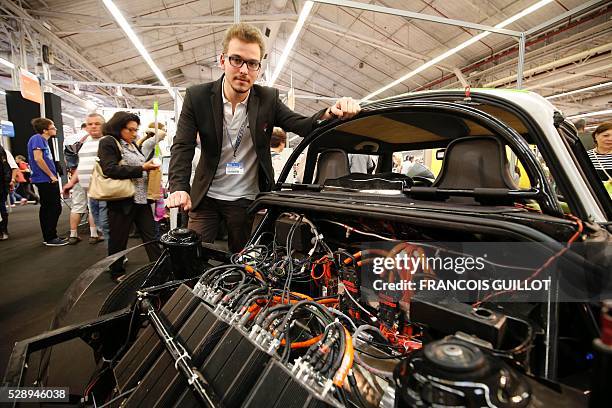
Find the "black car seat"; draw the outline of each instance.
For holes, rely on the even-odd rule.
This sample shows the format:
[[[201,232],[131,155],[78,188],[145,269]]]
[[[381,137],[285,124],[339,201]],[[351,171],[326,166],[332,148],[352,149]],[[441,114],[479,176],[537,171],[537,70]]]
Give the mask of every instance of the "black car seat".
[[[512,179],[504,145],[498,138],[491,136],[479,136],[477,137],[465,137],[456,139],[450,142],[446,149],[440,173],[434,182],[432,187],[447,189],[476,189],[481,188],[514,190],[518,188]]]
[[[339,178],[350,174],[349,162],[347,152],[341,149],[328,149],[323,151],[319,154],[314,182],[316,184],[324,184],[326,180]]]

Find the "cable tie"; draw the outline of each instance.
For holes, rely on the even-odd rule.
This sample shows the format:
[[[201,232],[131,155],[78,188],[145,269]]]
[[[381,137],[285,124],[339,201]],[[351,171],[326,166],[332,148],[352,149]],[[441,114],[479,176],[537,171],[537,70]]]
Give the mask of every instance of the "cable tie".
[[[336,323],[335,321],[333,322],[332,322],[325,326],[324,330],[322,331],[324,332],[330,327]]]
[[[193,373],[192,372],[192,376],[188,379],[188,384],[191,385],[195,382],[198,378],[197,374]]]
[[[189,358],[190,360],[189,354],[184,349],[184,354],[180,355],[175,362],[174,366],[177,371],[178,369],[178,364],[181,362],[179,361],[184,361],[186,365],[187,364],[186,359]]]

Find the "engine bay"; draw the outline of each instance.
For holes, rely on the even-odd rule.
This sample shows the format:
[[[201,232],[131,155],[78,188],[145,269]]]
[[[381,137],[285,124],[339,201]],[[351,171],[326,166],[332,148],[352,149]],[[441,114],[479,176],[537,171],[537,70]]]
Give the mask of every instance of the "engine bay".
[[[335,214],[324,211],[297,211],[277,205],[260,212],[261,219],[244,251],[230,256],[200,247],[197,237],[188,229],[171,230],[162,240],[175,271],[173,279],[151,286],[145,278],[123,323],[128,341],[96,341],[91,344],[100,362],[81,400],[86,404],[102,399],[113,402],[112,406],[307,407],[493,406],[498,407],[587,406],[587,395],[598,383],[578,384],[570,375],[578,373],[583,380],[592,373],[592,327],[578,318],[563,326],[554,313],[576,314],[584,308],[576,303],[557,308],[546,302],[500,302],[484,294],[475,302],[460,301],[445,292],[428,293],[408,290],[372,291],[366,282],[378,258],[396,259],[398,254],[423,251],[433,240],[502,241],[499,232],[458,231],[431,224],[430,228],[415,228],[403,222]],[[399,284],[402,271],[395,265],[389,269],[398,272],[378,274],[388,284]],[[412,274],[413,279],[436,280],[436,269]],[[609,310],[604,308],[602,321],[610,322]],[[488,270],[502,261],[486,260]],[[563,232],[569,236],[573,232],[570,224]]]

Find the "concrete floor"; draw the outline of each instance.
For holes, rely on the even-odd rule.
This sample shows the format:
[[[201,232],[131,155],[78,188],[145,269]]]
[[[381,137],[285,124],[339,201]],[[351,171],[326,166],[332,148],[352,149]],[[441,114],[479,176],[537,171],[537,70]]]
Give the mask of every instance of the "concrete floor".
[[[9,219],[9,240],[0,242],[0,275],[2,279],[0,290],[0,376],[4,377],[7,362],[15,342],[40,334],[48,329],[56,306],[71,283],[85,270],[106,256],[106,243],[88,245],[88,225],[81,226],[79,231],[83,241],[74,246],[50,247],[43,246],[38,217],[38,206],[27,205],[14,208]],[[54,348],[50,365],[48,385],[69,386],[72,393],[80,393],[87,382],[94,366],[91,350],[81,340],[74,340]],[[115,285],[104,273],[89,288],[67,317],[66,324],[76,323],[95,317],[106,296]],[[143,248],[129,254],[129,261],[126,267],[129,273],[148,262]],[[70,209],[64,205],[58,228],[59,234],[67,236],[69,229],[68,218]],[[26,377],[27,381],[33,381],[40,353],[34,353],[31,358]],[[137,245],[141,241],[131,239],[128,246]]]

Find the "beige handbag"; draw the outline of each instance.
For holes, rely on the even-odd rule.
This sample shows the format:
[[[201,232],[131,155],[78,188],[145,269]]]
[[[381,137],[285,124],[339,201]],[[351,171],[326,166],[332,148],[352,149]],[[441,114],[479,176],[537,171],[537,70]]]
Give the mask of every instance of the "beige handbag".
[[[135,193],[134,185],[131,179],[113,179],[105,176],[98,161],[96,160],[92,174],[88,191],[89,198],[90,197],[97,200],[108,201],[115,201],[133,197]],[[117,141],[117,143],[121,152],[120,144]],[[122,164],[121,160],[118,164]]]

